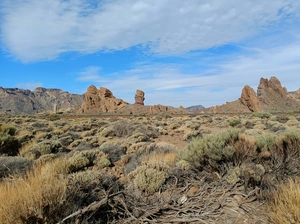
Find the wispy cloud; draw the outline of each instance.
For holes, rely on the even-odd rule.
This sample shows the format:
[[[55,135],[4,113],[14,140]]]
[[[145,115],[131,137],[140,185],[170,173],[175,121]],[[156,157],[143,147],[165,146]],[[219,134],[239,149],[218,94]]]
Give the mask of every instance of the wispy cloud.
[[[74,0],[70,1],[56,0],[2,0],[1,6],[1,39],[9,53],[24,62],[56,59],[60,55],[67,52],[77,52],[85,54],[101,51],[121,50],[139,45],[144,46],[144,51],[155,54],[166,55],[180,54],[194,50],[203,49],[243,40],[283,21],[300,19],[300,1],[288,0],[263,0],[259,1],[245,0],[230,0],[226,1],[212,0],[199,1],[195,0],[188,1],[176,0],[133,0],[93,1],[93,5],[87,0]]]
[[[111,89],[116,96],[132,102],[134,94],[136,89],[141,89],[145,91],[146,95],[146,104],[161,104],[177,106],[182,105],[187,106],[199,104],[206,106],[211,106],[238,99],[240,96],[243,86],[250,85],[256,90],[261,77],[268,78],[275,76],[281,80],[283,85],[287,87],[291,91],[299,88],[299,84],[298,80],[300,68],[300,42],[295,42],[278,46],[279,42],[276,46],[257,48],[245,47],[246,51],[242,55],[236,56],[236,55],[225,58],[221,61],[216,62],[212,59],[210,62],[210,68],[203,70],[202,65],[194,61],[190,66],[193,66],[197,72],[191,73],[186,72],[183,64],[167,63],[139,63],[131,69],[112,74],[105,74],[105,77],[120,77],[118,78],[106,78],[104,79],[99,76],[93,76],[93,80],[81,80],[84,81],[92,81]]]
[[[26,83],[17,83],[16,86],[18,88],[24,89],[28,89],[32,91],[36,88],[39,87],[43,87],[43,83],[39,82],[30,82]]]

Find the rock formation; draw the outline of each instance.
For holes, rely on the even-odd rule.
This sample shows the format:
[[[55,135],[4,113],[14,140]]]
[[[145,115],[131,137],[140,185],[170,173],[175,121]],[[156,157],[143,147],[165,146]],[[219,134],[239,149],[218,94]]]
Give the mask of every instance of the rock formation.
[[[135,99],[135,104],[140,105],[144,105],[144,99],[145,101],[144,95],[145,95],[143,91],[141,90],[136,90]]]
[[[240,113],[258,111],[281,112],[299,111],[300,105],[300,90],[288,94],[286,87],[282,87],[281,82],[274,76],[269,79],[261,78],[257,91],[257,95],[255,92],[250,86],[245,86],[242,91],[241,97],[238,101],[228,102],[220,106],[213,107],[209,108],[203,110],[203,112],[218,113]]]
[[[253,112],[262,111],[262,108],[258,98],[254,90],[248,85],[247,85],[243,88],[240,100],[241,103],[247,107],[248,107],[249,110]]]
[[[299,102],[296,100],[288,96],[288,92],[286,88],[287,87],[282,87],[281,82],[275,77],[271,77],[270,80],[262,78],[260,79],[260,83],[258,87],[257,94],[259,100],[262,106],[263,110],[267,111],[280,112],[284,112],[298,110],[299,106]]]
[[[113,113],[117,111],[119,109],[129,104],[121,99],[117,99],[109,89],[102,87],[98,90],[94,85],[90,85],[92,86],[89,86],[86,93],[85,94],[84,101],[81,107],[80,112],[83,113]]]
[[[32,114],[40,112],[49,111],[53,111],[55,103],[62,111],[71,109],[78,106],[82,104],[83,100],[83,95],[75,94],[71,94],[67,92],[57,89],[46,88],[38,87],[33,91],[16,88],[4,88],[0,87],[0,110],[6,113],[15,114]]]

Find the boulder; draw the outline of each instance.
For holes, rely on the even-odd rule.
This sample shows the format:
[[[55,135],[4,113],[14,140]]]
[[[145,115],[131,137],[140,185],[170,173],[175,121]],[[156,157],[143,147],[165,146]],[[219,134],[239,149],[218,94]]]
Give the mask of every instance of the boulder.
[[[253,112],[262,111],[262,108],[258,98],[254,90],[248,85],[246,85],[242,90],[241,99],[240,97],[240,102],[247,107],[248,107],[249,110]]]

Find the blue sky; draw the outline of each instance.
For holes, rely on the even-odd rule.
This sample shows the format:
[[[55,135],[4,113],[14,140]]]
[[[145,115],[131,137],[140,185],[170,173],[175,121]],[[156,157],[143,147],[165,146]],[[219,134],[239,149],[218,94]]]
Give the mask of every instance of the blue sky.
[[[297,90],[300,86],[300,1],[296,0],[200,0],[71,0],[0,0],[0,86],[7,88],[15,87],[32,90],[40,86],[47,88],[59,88],[72,93],[84,93],[89,85],[102,86],[110,89],[117,98],[121,98],[133,104],[136,88],[145,91],[145,105],[163,104],[177,107],[202,104],[206,107],[222,104],[239,98],[244,85],[248,84],[256,90],[260,78],[278,77],[289,91]]]

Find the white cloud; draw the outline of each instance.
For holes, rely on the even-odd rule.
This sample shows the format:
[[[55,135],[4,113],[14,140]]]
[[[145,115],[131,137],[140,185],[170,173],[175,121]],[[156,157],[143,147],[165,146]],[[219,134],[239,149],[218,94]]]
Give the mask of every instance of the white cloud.
[[[261,77],[268,78],[275,75],[290,92],[299,89],[300,53],[300,42],[297,42],[269,48],[247,48],[247,53],[237,56],[231,56],[217,63],[212,60],[212,68],[204,70],[196,64],[190,64],[200,71],[195,74],[186,73],[182,64],[155,64],[139,63],[132,69],[113,74],[106,74],[106,77],[115,77],[102,79],[99,75],[93,76],[93,80],[88,80],[110,89],[116,97],[119,97],[129,102],[133,102],[135,91],[137,89],[142,89],[146,94],[146,99],[145,103],[149,105],[158,104],[177,106],[181,105],[186,106],[201,104],[207,107],[221,104],[238,99],[240,96],[243,86],[249,85],[256,90]]]
[[[24,90],[28,89],[32,91],[36,88],[39,87],[43,87],[43,83],[39,82],[29,82],[27,83],[17,83],[16,86],[17,88],[26,89]]]
[[[95,1],[94,6],[90,5],[88,0],[74,0],[70,1],[56,0],[2,0],[1,36],[2,41],[11,54],[24,62],[44,60],[51,60],[66,52],[78,52],[84,54],[100,51],[120,50],[139,45],[145,46],[144,50],[158,54],[179,54],[199,49],[206,49],[211,47],[239,41],[256,34],[270,26],[275,26],[283,19],[287,20],[300,19],[300,1],[288,0],[262,0],[258,1],[248,0],[230,0],[226,1],[214,0],[206,0],[202,1],[194,0],[187,1],[177,0],[129,0]]]

